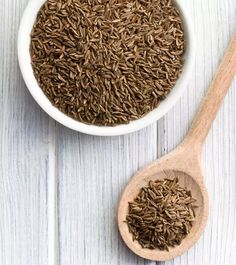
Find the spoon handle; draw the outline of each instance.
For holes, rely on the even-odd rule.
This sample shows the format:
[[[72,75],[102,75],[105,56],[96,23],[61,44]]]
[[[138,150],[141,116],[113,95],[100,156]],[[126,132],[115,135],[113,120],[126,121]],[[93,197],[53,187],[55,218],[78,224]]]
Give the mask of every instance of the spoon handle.
[[[205,139],[214,120],[218,111],[229,88],[233,80],[236,73],[236,34],[235,34],[225,54],[223,59],[213,80],[204,99],[203,100],[198,112],[197,113],[190,129],[183,143],[195,149],[196,151],[200,153]]]

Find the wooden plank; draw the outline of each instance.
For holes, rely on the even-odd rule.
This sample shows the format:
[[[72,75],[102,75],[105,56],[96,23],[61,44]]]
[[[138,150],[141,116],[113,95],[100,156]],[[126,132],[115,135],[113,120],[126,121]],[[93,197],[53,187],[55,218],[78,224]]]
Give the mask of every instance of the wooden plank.
[[[119,236],[116,219],[116,214],[119,198],[123,189],[130,178],[137,169],[154,159],[156,155],[156,126],[154,125],[139,132],[125,136],[109,138],[95,137],[88,136],[73,132],[63,127],[59,127],[57,157],[60,192],[59,201],[60,231],[60,256],[61,264],[95,264],[99,265],[112,264],[147,264],[144,260],[140,259],[128,250]]]
[[[46,204],[47,200],[46,193],[48,158],[48,118],[46,114],[42,112],[29,94],[24,84],[18,67],[16,49],[16,40],[20,17],[28,0],[14,0],[14,1],[2,0],[0,8],[0,101],[1,106],[0,117],[0,264],[9,265],[47,265],[47,217]]]
[[[236,83],[234,82],[230,91],[227,96],[208,137],[203,154],[203,161],[205,165],[205,176],[210,198],[210,212],[209,221],[204,234],[198,243],[186,254],[172,261],[159,263],[169,265],[195,265],[209,265],[236,264],[236,241],[235,237],[236,231],[235,225],[236,221],[236,181],[235,168],[236,146],[235,117]],[[194,21],[197,49],[197,53],[195,67],[190,83],[186,92],[182,97],[180,101],[158,124],[158,156],[162,156],[174,148],[184,137],[202,98],[210,82],[224,52],[236,28],[235,16],[236,12],[236,3],[234,0],[220,1],[213,0],[205,1],[185,1]]]

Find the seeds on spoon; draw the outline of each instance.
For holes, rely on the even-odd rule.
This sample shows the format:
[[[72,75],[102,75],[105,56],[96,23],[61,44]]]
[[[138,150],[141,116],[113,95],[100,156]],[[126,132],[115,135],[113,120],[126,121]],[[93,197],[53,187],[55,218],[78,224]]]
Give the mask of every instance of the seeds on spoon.
[[[137,240],[143,248],[166,250],[168,251],[169,247],[174,247],[181,244],[182,240],[189,234],[195,219],[195,199],[193,199],[190,191],[180,186],[178,178],[169,179],[150,181],[148,186],[141,189],[138,195],[133,202],[129,202],[129,207],[128,214],[125,221],[127,224],[130,232],[133,236],[133,240]]]

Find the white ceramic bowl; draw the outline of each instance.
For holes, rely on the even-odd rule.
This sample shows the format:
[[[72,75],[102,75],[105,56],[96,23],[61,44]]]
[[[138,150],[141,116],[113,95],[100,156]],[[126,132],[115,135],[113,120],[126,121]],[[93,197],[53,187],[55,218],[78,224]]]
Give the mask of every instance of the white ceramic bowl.
[[[189,16],[182,3],[181,0],[176,0],[176,3],[181,13],[185,31],[186,45],[185,60],[182,74],[174,87],[165,100],[163,100],[159,106],[141,119],[136,120],[124,125],[120,125],[113,127],[109,127],[89,125],[79,122],[71,118],[60,111],[52,105],[39,86],[34,76],[31,64],[31,59],[29,50],[30,42],[30,34],[38,12],[45,0],[31,0],[28,4],[23,15],[19,29],[18,42],[18,56],[20,68],[27,87],[34,98],[44,111],[57,121],[65,126],[77,131],[79,131],[87,134],[105,136],[112,136],[125,134],[133,132],[143,128],[159,119],[169,111],[180,97],[186,86],[186,83],[190,75],[194,59],[194,47],[193,30],[191,26],[191,22]]]

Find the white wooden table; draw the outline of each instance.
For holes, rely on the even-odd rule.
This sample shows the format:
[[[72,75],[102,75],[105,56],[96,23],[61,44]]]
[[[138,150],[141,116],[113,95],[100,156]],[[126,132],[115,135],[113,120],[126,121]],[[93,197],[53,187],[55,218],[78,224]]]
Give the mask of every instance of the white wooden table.
[[[58,181],[59,260],[61,265],[126,265],[130,264],[219,265],[236,264],[236,83],[234,83],[224,102],[206,142],[203,157],[205,164],[205,175],[210,197],[210,217],[205,232],[198,243],[187,254],[165,263],[157,263],[143,260],[129,251],[123,243],[117,230],[116,215],[118,200],[122,190],[133,173],[139,168],[172,150],[183,138],[230,39],[236,29],[236,0],[183,0],[192,17],[195,28],[197,51],[195,67],[189,86],[179,102],[163,119],[143,130],[126,136],[107,138],[87,136],[70,130],[60,125],[47,116],[35,102],[27,90],[21,76],[17,62],[16,45],[17,34],[20,18],[28,0],[0,0],[0,170],[0,265],[52,265],[48,259],[48,231],[48,205],[47,183],[56,174]]]

